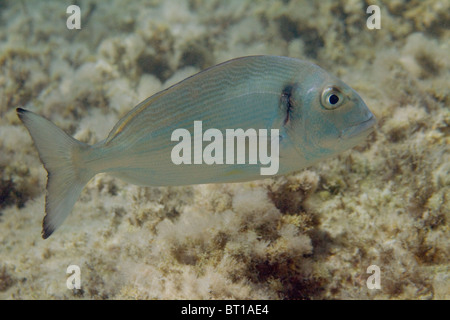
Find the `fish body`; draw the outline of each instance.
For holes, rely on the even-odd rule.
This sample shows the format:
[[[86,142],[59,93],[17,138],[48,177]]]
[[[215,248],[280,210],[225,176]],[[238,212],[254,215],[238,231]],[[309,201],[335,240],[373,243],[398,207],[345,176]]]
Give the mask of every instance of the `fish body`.
[[[375,124],[375,118],[356,92],[344,83],[312,63],[292,58],[273,56],[251,56],[231,60],[205,70],[178,83],[173,86],[150,97],[139,104],[118,122],[105,140],[90,146],[74,139],[45,119],[29,111],[18,109],[18,115],[29,131],[39,152],[41,160],[48,172],[46,211],[43,226],[43,237],[47,238],[64,220],[70,212],[85,184],[97,173],[106,172],[131,183],[147,186],[183,185],[247,181],[268,177],[261,174],[262,163],[253,164],[232,162],[220,164],[209,164],[197,161],[193,153],[191,163],[174,164],[173,151],[179,142],[173,139],[173,131],[182,128],[192,137],[192,147],[195,152],[196,145],[202,150],[210,143],[205,141],[195,124],[201,122],[202,130],[214,129],[224,133],[231,129],[276,131],[277,135],[268,137],[269,142],[277,139],[279,163],[275,174],[281,175],[300,170],[320,160],[341,152],[365,140]],[[247,149],[244,158],[250,157]],[[225,137],[224,144],[230,140]]]

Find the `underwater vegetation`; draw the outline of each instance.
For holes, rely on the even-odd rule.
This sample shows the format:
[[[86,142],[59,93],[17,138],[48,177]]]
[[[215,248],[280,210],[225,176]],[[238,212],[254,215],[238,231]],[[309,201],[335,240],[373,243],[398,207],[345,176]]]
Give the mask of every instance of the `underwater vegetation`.
[[[450,58],[450,5],[448,1],[375,1],[381,7],[381,30],[366,29],[366,1],[147,1],[77,1],[82,13],[80,30],[66,29],[68,1],[0,1],[0,299],[224,299],[450,299],[449,234],[450,202]],[[89,182],[66,222],[53,237],[43,242],[40,235],[47,177],[30,137],[14,111],[19,106],[43,115],[78,140],[93,144],[105,138],[118,119],[143,99],[205,68],[235,57],[258,54],[278,55],[310,60],[355,88],[378,119],[377,129],[364,144],[294,174],[265,180],[232,184],[214,184],[179,187],[138,187],[101,174]],[[68,290],[66,284],[68,265],[80,265],[82,279],[81,290]],[[380,266],[381,289],[367,289],[368,266]]]

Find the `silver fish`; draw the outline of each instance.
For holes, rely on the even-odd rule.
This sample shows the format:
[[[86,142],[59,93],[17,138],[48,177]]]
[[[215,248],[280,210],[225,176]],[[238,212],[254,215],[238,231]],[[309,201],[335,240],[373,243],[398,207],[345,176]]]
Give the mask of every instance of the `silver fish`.
[[[98,173],[105,172],[134,184],[150,186],[186,185],[195,184],[237,182],[268,178],[260,173],[261,164],[209,164],[175,165],[171,159],[171,153],[177,143],[170,138],[175,129],[184,128],[194,135],[194,121],[202,121],[203,128],[214,128],[223,132],[227,129],[277,129],[279,133],[279,169],[276,175],[283,175],[309,166],[320,160],[339,153],[364,141],[377,121],[358,94],[343,82],[312,63],[292,58],[275,56],[250,56],[231,60],[207,69],[149,97],[134,108],[117,123],[106,139],[92,146],[74,139],[46,119],[32,112],[18,108],[17,113],[29,132],[39,153],[41,161],[48,173],[45,214],[42,235],[46,239],[60,226],[71,211],[81,192],[90,179]]]

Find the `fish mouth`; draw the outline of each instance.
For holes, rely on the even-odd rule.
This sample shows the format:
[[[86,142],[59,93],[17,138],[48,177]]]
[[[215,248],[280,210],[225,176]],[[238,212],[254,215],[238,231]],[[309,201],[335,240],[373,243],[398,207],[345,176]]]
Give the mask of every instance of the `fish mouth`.
[[[349,127],[341,131],[341,138],[346,140],[349,139],[359,136],[363,136],[363,135],[367,136],[371,131],[372,133],[373,128],[376,123],[376,119],[374,115],[370,115],[372,116],[368,119],[362,122],[355,125]]]

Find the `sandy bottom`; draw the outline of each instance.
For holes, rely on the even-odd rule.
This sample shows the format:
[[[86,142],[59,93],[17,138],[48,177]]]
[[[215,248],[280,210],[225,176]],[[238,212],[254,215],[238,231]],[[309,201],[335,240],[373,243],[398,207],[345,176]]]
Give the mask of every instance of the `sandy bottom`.
[[[450,1],[381,1],[381,30],[367,30],[365,1],[266,1],[154,1],[115,1],[80,1],[82,30],[67,30],[66,25],[68,1],[1,1],[0,12],[0,299],[433,299],[450,299],[449,237],[450,201],[450,96],[449,39]],[[279,178],[246,183],[154,188],[137,187],[105,175],[97,175],[85,188],[71,215],[59,230],[46,241],[40,237],[44,208],[46,173],[26,129],[15,115],[15,107],[24,107],[42,115],[82,141],[92,144],[103,139],[121,116],[146,97],[209,66],[236,57],[253,54],[285,55],[315,62],[356,89],[379,120],[376,129],[366,143],[298,173]],[[67,289],[68,266],[80,266],[81,289]],[[368,266],[379,266],[381,289],[368,289]]]

